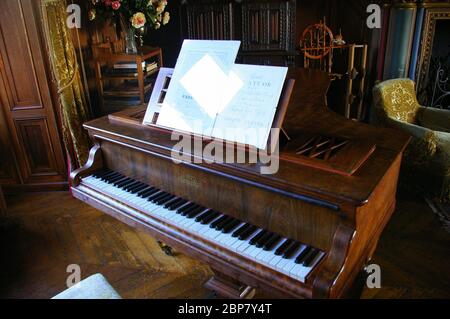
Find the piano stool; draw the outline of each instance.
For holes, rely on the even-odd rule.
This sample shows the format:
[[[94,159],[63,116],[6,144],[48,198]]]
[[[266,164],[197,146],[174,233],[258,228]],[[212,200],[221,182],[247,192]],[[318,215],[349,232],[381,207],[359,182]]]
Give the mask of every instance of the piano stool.
[[[120,295],[116,291],[109,283],[103,275],[98,273],[91,276],[83,280],[52,298],[53,299],[122,299]]]

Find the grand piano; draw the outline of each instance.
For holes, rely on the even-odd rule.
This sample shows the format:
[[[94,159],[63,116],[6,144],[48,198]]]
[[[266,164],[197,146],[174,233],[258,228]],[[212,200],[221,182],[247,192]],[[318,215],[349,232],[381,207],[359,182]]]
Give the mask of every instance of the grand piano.
[[[86,165],[71,174],[72,193],[75,197],[131,226],[148,232],[158,240],[181,252],[203,261],[210,265],[215,275],[204,284],[223,298],[249,298],[256,296],[291,298],[339,298],[349,296],[354,292],[355,283],[374,253],[379,237],[395,209],[397,181],[403,152],[410,139],[404,133],[348,120],[327,109],[325,96],[330,83],[328,74],[303,68],[289,71],[288,77],[291,87],[285,101],[287,108],[282,125],[283,133],[280,137],[279,170],[273,175],[262,175],[260,169],[262,163],[247,163],[237,164],[197,161],[174,162],[171,157],[171,150],[175,143],[166,132],[142,125],[145,108],[132,109],[94,120],[85,124],[94,145]],[[201,154],[187,154],[199,158]]]

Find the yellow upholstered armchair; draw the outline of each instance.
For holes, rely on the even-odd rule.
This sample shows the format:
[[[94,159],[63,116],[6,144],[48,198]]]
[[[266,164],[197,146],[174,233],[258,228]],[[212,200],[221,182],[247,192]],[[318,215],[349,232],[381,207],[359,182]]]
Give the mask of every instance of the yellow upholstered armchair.
[[[409,133],[413,138],[405,153],[404,164],[408,176],[414,179],[414,183],[417,184],[431,196],[438,199],[442,202],[450,202],[450,111],[420,106],[416,98],[413,80],[407,79],[391,79],[378,84],[373,88],[374,110],[375,120],[380,124],[400,129]]]

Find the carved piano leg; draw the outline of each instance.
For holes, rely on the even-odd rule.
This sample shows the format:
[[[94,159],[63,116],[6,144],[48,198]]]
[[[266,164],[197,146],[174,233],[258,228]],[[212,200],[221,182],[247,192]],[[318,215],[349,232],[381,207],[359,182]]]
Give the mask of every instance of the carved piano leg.
[[[367,272],[363,268],[358,274],[355,279],[351,287],[347,292],[344,297],[347,299],[360,299],[362,294],[362,292],[366,283],[367,276]]]
[[[255,289],[252,287],[241,283],[235,279],[221,273],[213,268],[214,276],[205,283],[205,287],[215,292],[219,298],[244,299],[252,299],[255,294]]]
[[[172,256],[173,258],[174,254],[172,247],[171,247],[160,241],[157,241],[157,242],[159,246],[166,255],[171,256]]]

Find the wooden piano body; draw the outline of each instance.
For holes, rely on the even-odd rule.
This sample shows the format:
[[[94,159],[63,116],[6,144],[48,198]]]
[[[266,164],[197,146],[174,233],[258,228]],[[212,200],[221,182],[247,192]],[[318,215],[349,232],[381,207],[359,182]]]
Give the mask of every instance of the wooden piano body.
[[[141,125],[145,109],[129,111],[110,117],[104,117],[84,124],[94,143],[88,163],[71,175],[72,191],[75,197],[130,225],[144,230],[176,249],[209,264],[216,275],[205,284],[222,296],[241,298],[250,297],[255,289],[270,297],[319,298],[347,297],[356,278],[373,254],[379,238],[395,207],[397,181],[403,152],[410,138],[400,132],[370,126],[348,120],[326,109],[325,95],[330,82],[326,73],[300,69],[289,73],[289,77],[296,80],[283,126],[291,140],[281,144],[279,171],[272,175],[260,175],[259,164],[185,163],[175,164],[171,157],[171,148],[178,141],[173,141],[165,134]],[[183,229],[170,225],[83,184],[82,178],[105,167],[118,171],[171,193],[245,221],[323,250],[327,254],[302,283],[187,232]]]

